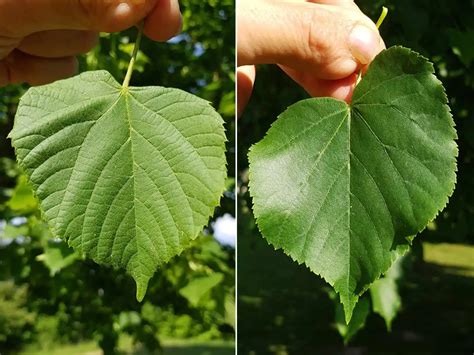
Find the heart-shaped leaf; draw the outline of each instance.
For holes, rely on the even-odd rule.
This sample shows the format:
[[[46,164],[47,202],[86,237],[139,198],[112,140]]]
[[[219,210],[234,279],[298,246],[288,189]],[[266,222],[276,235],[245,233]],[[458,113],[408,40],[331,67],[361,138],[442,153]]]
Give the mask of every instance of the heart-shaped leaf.
[[[386,272],[395,259],[407,249],[413,236],[424,228],[446,204],[455,186],[457,146],[455,142],[456,134],[443,87],[433,74],[433,65],[414,51],[401,47],[392,47],[378,55],[355,90],[351,104],[329,98],[315,98],[301,101],[288,108],[274,123],[263,140],[252,147],[249,154],[250,166],[250,192],[253,198],[254,212],[260,230],[265,238],[277,248],[281,248],[295,260],[306,265],[329,282],[340,295],[348,323],[358,298],[382,273]]]
[[[207,102],[180,90],[160,87],[130,88],[120,86],[106,71],[96,71],[41,87],[30,89],[21,100],[11,137],[20,164],[28,176],[41,203],[41,207],[54,235],[63,238],[78,251],[89,256],[97,262],[125,268],[137,282],[137,297],[140,301],[145,295],[148,282],[158,267],[182,251],[189,241],[197,237],[218,204],[225,182],[225,137],[222,119]]]

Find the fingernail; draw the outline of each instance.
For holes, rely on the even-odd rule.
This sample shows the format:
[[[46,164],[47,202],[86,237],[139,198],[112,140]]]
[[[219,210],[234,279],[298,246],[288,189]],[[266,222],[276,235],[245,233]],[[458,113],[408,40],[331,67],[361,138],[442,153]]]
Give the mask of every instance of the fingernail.
[[[131,5],[127,3],[120,3],[115,9],[115,15],[120,17],[124,17],[130,14],[132,10],[131,7]]]
[[[363,25],[357,25],[350,31],[349,42],[350,50],[355,59],[362,64],[366,64],[370,63],[376,54],[377,46],[379,36],[375,31]]]

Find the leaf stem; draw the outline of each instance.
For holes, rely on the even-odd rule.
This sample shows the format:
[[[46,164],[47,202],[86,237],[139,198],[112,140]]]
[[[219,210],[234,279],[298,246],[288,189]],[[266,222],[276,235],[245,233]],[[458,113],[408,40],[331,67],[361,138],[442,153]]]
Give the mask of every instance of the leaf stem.
[[[388,7],[387,9],[384,5],[382,8],[382,12],[377,21],[376,24],[377,29],[379,29],[386,17],[388,13]],[[362,74],[362,70],[360,70],[357,77],[356,84],[357,85],[358,85],[361,79]]]
[[[379,18],[376,23],[376,27],[379,29],[382,24],[388,13],[388,8],[384,7],[382,7],[382,12]]]
[[[141,21],[138,26],[138,33],[134,47],[131,59],[129,63],[129,64],[125,78],[122,85],[123,88],[128,88],[133,71],[133,69],[142,38],[144,25],[144,21]]]

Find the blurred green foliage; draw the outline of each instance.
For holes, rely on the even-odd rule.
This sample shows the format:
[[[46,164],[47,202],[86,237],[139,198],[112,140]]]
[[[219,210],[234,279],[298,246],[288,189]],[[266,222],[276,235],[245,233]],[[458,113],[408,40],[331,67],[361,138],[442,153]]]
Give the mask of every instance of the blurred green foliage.
[[[389,7],[389,13],[380,30],[387,46],[400,45],[414,49],[433,62],[437,75],[446,89],[459,137],[458,142],[459,149],[457,187],[446,209],[416,238],[409,262],[403,276],[396,281],[401,297],[401,313],[393,320],[392,333],[388,333],[382,318],[372,310],[362,309],[363,320],[350,329],[340,323],[325,283],[302,265],[297,265],[280,250],[276,251],[263,240],[254,222],[251,200],[248,193],[248,148],[262,139],[276,117],[290,105],[309,96],[276,66],[258,66],[253,95],[238,125],[238,206],[239,294],[238,305],[239,327],[238,344],[242,354],[302,354],[307,353],[344,354],[357,353],[414,352],[422,354],[445,353],[464,353],[473,348],[472,333],[474,326],[472,319],[464,316],[474,309],[474,302],[469,295],[474,286],[474,281],[465,273],[453,276],[452,272],[424,260],[421,242],[474,244],[474,176],[471,169],[474,159],[474,90],[473,31],[474,1],[420,0],[355,0],[359,7],[374,21],[379,17],[382,6]],[[345,348],[343,342],[353,336],[349,347]],[[471,248],[469,257],[474,260]]]
[[[30,342],[36,342],[38,347],[47,348],[58,342],[68,343],[95,340],[107,355],[114,353],[121,334],[128,334],[137,345],[153,353],[160,350],[160,338],[234,339],[234,249],[220,246],[212,237],[212,229],[193,242],[190,248],[156,273],[149,286],[149,290],[143,303],[136,302],[134,281],[123,272],[100,266],[83,259],[60,240],[53,238],[42,220],[38,205],[24,177],[17,168],[10,142],[6,137],[11,128],[18,101],[27,88],[20,84],[0,89],[0,353],[15,351]],[[235,55],[234,34],[234,4],[232,0],[180,0],[184,21],[183,32],[167,43],[157,43],[144,38],[130,85],[137,86],[157,85],[181,88],[210,101],[224,118],[229,139],[227,156],[229,173],[234,172],[234,59]],[[80,71],[106,69],[120,82],[124,78],[137,30],[133,28],[122,33],[101,34],[99,46],[80,58]],[[214,219],[226,213],[234,214],[233,179],[230,178],[220,206],[216,210]]]
[[[35,319],[34,314],[29,312],[25,306],[27,301],[27,286],[25,285],[18,287],[11,281],[0,281],[0,344],[4,344],[13,343],[21,339],[27,338],[31,336],[31,330]]]

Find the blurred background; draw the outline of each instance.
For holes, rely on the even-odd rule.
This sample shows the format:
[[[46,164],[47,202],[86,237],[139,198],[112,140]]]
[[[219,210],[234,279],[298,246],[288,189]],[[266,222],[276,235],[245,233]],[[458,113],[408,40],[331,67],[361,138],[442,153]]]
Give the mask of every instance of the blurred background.
[[[100,266],[83,259],[60,240],[53,239],[41,217],[37,202],[16,164],[10,142],[6,137],[11,129],[18,101],[28,87],[19,85],[0,89],[0,354],[18,353],[37,354],[156,354],[234,354],[235,319],[234,250],[235,246],[234,189],[235,184],[234,113],[235,108],[234,75],[235,42],[234,37],[234,0],[181,0],[184,23],[183,32],[166,43],[156,43],[144,38],[130,85],[137,86],[156,85],[180,88],[210,101],[225,120],[228,137],[227,156],[229,177],[224,195],[208,227],[189,249],[154,275],[143,303],[137,303],[135,296],[135,286],[132,278],[123,272]],[[131,29],[122,33],[101,35],[100,44],[90,53],[80,58],[80,71],[102,69],[109,70],[119,83],[123,81],[137,31]]]
[[[280,250],[276,251],[262,238],[255,224],[248,192],[248,166],[247,153],[250,146],[263,138],[270,125],[289,105],[307,97],[306,93],[291,81],[276,66],[262,66],[257,69],[256,85],[250,102],[238,124],[238,329],[238,354],[472,354],[474,347],[474,173],[472,167],[474,160],[474,1],[418,0],[355,0],[363,11],[375,21],[385,5],[390,11],[380,31],[387,45],[402,45],[418,51],[434,63],[437,76],[445,86],[459,136],[458,180],[456,190],[447,207],[427,229],[416,238],[411,253],[394,266],[378,287],[387,293],[381,298],[378,292],[367,292],[356,309],[354,319],[347,327],[343,321],[340,306],[329,285],[306,268],[295,263]]]

